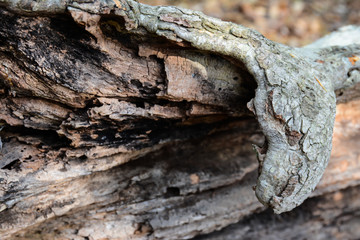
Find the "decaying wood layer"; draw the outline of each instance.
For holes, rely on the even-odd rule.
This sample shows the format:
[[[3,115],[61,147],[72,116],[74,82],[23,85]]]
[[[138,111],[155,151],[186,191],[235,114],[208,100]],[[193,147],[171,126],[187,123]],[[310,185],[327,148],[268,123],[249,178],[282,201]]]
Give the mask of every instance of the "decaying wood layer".
[[[251,144],[263,145],[264,138],[256,121],[246,109],[246,104],[254,95],[256,84],[254,78],[242,63],[231,57],[198,50],[186,42],[176,42],[152,35],[140,28],[133,34],[122,31],[128,20],[110,13],[101,15],[75,12],[51,16],[23,16],[1,9],[0,42],[0,75],[1,97],[0,118],[5,126],[1,133],[3,145],[1,153],[1,197],[0,230],[2,238],[89,239],[109,238],[114,239],[184,239],[211,232],[239,221],[241,230],[248,219],[269,216],[270,212],[255,214],[265,209],[258,202],[252,189],[256,182],[258,164]],[[339,105],[333,143],[334,149],[328,169],[313,196],[324,195],[309,201],[317,203],[341,193],[329,193],[341,189],[355,199],[357,192],[347,187],[359,185],[359,136],[360,128],[359,115],[358,84],[347,90],[338,90]],[[309,204],[303,207],[312,213],[306,216],[316,221],[316,206]],[[168,20],[181,25],[187,24],[168,16]],[[336,199],[326,206],[330,211],[337,203]],[[355,202],[352,211],[359,211]]]

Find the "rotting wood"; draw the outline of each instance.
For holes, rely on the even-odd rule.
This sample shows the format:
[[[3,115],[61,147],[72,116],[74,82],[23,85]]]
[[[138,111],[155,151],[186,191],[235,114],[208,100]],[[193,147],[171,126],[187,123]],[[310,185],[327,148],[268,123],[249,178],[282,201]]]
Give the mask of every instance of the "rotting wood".
[[[251,150],[251,144],[263,145],[264,140],[246,105],[254,95],[257,81],[258,86],[253,108],[268,141],[272,138],[268,119],[282,136],[273,143],[283,142],[287,148],[299,148],[304,132],[296,130],[300,118],[280,107],[293,100],[282,97],[290,90],[292,97],[301,94],[292,102],[313,117],[302,118],[304,124],[312,118],[322,130],[326,127],[323,145],[327,152],[324,156],[322,165],[307,162],[299,178],[276,174],[280,178],[275,181],[268,167],[280,164],[280,170],[300,164],[295,158],[275,163],[266,155],[257,189],[258,198],[280,212],[289,209],[302,202],[310,193],[322,174],[312,172],[312,167],[323,171],[326,165],[335,107],[335,95],[331,89],[337,89],[338,99],[350,100],[356,97],[358,84],[348,90],[343,90],[343,82],[350,86],[358,80],[357,62],[343,61],[358,53],[357,46],[333,47],[317,50],[311,48],[293,49],[269,41],[253,30],[207,17],[199,13],[177,8],[148,7],[131,1],[122,1],[122,9],[116,8],[114,4],[100,1],[91,4],[78,2],[57,6],[55,16],[52,7],[41,8],[38,17],[22,15],[30,5],[23,3],[14,7],[6,6],[18,14],[2,10],[1,42],[1,118],[6,124],[2,133],[3,139],[1,226],[3,237],[24,236],[31,239],[39,234],[48,238],[81,237],[138,238],[188,238],[224,227],[262,209],[251,190],[255,182],[257,164]],[[325,177],[316,195],[359,184],[356,173],[349,178],[346,171],[342,174],[335,163],[329,171],[337,172],[338,180]],[[261,196],[265,178],[270,178],[272,184],[265,189],[276,192]],[[323,111],[323,105],[330,104],[327,118],[314,114]],[[316,178],[314,182],[302,181],[302,173]],[[341,164],[356,164],[356,154]],[[302,186],[307,186],[306,193],[292,193]],[[32,8],[27,14],[36,15]],[[286,89],[279,88],[280,81]],[[317,78],[326,91],[316,82]],[[294,79],[305,79],[296,83]]]

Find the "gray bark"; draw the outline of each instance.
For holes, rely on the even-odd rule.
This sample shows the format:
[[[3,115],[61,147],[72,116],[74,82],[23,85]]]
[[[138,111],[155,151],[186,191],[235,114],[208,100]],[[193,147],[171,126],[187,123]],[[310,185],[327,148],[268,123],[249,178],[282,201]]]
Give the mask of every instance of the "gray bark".
[[[348,102],[357,98],[360,79],[359,66],[360,47],[357,43],[360,29],[354,26],[343,29],[305,48],[293,48],[272,42],[253,30],[231,23],[208,17],[198,12],[172,7],[151,7],[132,1],[97,1],[90,3],[79,1],[2,1],[0,38],[1,64],[0,72],[1,100],[0,120],[4,123],[1,168],[1,235],[5,238],[53,238],[170,239],[189,238],[219,229],[264,209],[256,200],[251,188],[256,182],[256,197],[266,206],[272,207],[276,213],[290,211],[310,196],[321,178],[330,158],[336,103],[336,90],[339,101]],[[359,184],[357,176],[344,180],[348,173],[338,173],[338,182],[326,178],[312,197]],[[255,182],[257,163],[250,144],[263,145],[255,148],[259,162],[259,177]],[[342,38],[351,35],[342,46],[332,40]],[[246,105],[257,118],[255,122]],[[348,160],[356,162],[356,157]]]

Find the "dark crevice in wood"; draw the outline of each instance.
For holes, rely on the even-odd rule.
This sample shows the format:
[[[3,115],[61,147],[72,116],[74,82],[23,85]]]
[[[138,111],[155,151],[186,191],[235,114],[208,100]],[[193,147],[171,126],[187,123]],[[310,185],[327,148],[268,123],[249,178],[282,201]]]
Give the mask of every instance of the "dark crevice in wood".
[[[13,170],[20,171],[21,167],[20,169],[20,165],[21,163],[19,159],[17,159],[13,161],[2,167],[1,168],[1,169],[8,170]]]
[[[17,138],[17,136],[21,136],[21,139],[26,139],[27,137],[31,137],[37,139],[36,143],[32,143],[37,147],[40,148],[44,147],[53,149],[54,150],[58,150],[64,147],[70,147],[70,141],[66,138],[62,136],[59,136],[55,130],[42,130],[30,128],[27,128],[23,126],[6,126],[2,132],[3,136],[5,136],[2,141],[7,142],[13,137]],[[25,142],[21,140],[17,141],[28,144],[32,144],[29,142]]]

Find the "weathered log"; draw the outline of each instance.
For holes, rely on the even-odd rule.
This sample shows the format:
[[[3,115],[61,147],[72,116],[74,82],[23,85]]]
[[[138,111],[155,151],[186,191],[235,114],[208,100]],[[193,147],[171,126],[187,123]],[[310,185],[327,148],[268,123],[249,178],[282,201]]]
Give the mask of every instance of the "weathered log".
[[[172,7],[150,7],[131,1],[59,2],[2,1],[0,29],[0,76],[1,98],[0,117],[4,127],[2,131],[0,233],[3,238],[92,239],[183,239],[210,232],[236,222],[265,209],[258,202],[251,188],[256,182],[258,164],[251,144],[264,145],[264,149],[258,149],[258,157],[262,159],[256,191],[259,199],[279,212],[290,210],[308,197],[322,175],[330,155],[332,131],[335,114],[335,89],[338,101],[338,119],[335,125],[334,151],[328,169],[313,196],[324,195],[311,201],[318,201],[335,191],[359,184],[358,163],[359,111],[348,113],[346,109],[359,110],[359,61],[359,45],[354,44],[335,47],[329,37],[305,48],[295,49],[271,42],[253,30],[207,17],[200,13]],[[331,35],[349,34],[357,40],[360,30],[356,27],[349,27]],[[259,125],[245,106],[253,98],[249,106],[257,116]]]

